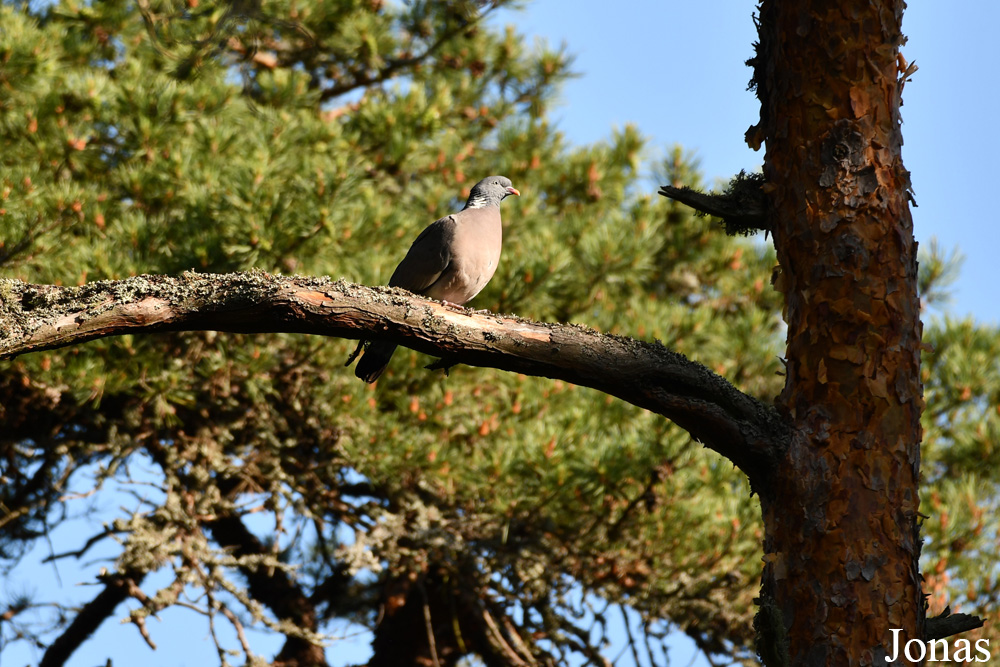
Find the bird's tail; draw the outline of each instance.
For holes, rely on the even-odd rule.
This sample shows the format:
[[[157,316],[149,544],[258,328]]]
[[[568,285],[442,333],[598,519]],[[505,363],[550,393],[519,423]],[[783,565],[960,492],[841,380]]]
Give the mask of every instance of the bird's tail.
[[[385,370],[397,346],[395,343],[380,341],[373,341],[368,346],[355,369],[356,376],[368,383],[373,383],[380,377]]]

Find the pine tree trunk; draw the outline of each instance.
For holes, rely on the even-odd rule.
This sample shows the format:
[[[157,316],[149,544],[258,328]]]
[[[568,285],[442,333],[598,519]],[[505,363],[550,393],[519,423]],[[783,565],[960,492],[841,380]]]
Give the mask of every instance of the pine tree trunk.
[[[797,665],[878,665],[892,648],[890,629],[901,628],[903,638],[922,638],[924,616],[918,568],[918,482],[922,397],[916,250],[908,204],[910,178],[902,163],[900,122],[903,0],[795,1],[764,0],[761,7],[756,79],[762,104],[761,125],[747,133],[750,144],[764,139],[769,215],[781,270],[775,285],[786,295],[787,379],[777,407],[794,427],[790,448],[768,488],[761,491],[765,528],[765,569],[757,624],[767,662]]]

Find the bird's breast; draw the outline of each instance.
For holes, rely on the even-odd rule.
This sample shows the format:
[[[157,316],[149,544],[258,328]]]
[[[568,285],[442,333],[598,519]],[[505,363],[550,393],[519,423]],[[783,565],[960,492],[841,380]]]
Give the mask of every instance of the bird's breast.
[[[458,252],[452,252],[450,265],[445,273],[429,292],[428,296],[458,304],[465,304],[476,296],[488,283],[495,273],[498,265],[501,252],[501,245],[498,228],[496,234],[485,234],[473,243],[468,243]]]

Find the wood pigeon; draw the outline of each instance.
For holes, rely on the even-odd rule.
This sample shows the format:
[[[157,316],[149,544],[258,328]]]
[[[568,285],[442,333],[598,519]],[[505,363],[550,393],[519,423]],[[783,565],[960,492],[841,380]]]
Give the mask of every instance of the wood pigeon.
[[[509,195],[521,195],[508,178],[501,176],[487,176],[472,188],[467,202],[462,210],[433,222],[419,234],[389,280],[389,286],[401,287],[414,293],[458,305],[464,305],[478,294],[494,275],[501,254],[502,234],[500,202]],[[385,370],[398,344],[376,340],[369,343],[355,370],[356,376],[370,384],[378,379]],[[363,339],[347,363],[351,362],[366,343]]]

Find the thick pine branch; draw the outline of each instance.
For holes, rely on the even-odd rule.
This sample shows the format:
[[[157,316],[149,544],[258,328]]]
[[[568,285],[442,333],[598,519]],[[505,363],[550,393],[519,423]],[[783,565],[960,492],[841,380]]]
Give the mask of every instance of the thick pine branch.
[[[762,477],[784,445],[786,432],[775,410],[745,394],[708,369],[658,344],[604,334],[576,325],[538,323],[517,318],[457,309],[395,289],[366,287],[327,279],[272,276],[258,272],[226,275],[139,276],[119,281],[101,281],[78,287],[33,285],[11,280],[0,281],[0,359],[11,359],[26,353],[69,346],[104,337],[145,332],[211,330],[244,333],[302,333],[351,338],[385,337],[414,349],[445,358],[448,366],[461,363],[565,380],[578,385],[594,388],[671,419],[708,447],[728,457],[754,481]]]

